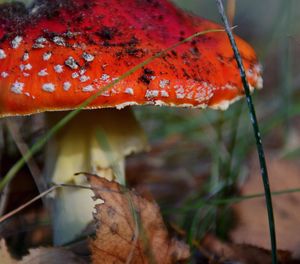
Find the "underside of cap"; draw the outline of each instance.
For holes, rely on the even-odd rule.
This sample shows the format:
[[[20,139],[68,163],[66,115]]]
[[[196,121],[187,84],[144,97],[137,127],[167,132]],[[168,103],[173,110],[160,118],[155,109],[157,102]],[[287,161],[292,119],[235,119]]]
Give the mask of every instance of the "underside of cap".
[[[189,15],[178,9],[165,0],[135,0],[92,0],[88,2],[81,0],[71,1],[67,0],[57,1],[36,1],[29,10],[19,3],[0,5],[0,116],[22,115],[46,111],[71,110],[136,65],[185,38],[201,31],[220,28],[220,26],[206,20]],[[224,31],[199,36],[160,57],[119,82],[96,98],[87,108],[104,108],[111,107],[122,108],[128,105],[141,105],[148,104],[187,107],[207,107],[226,109],[230,103],[243,95],[242,83],[230,44]],[[247,43],[237,37],[237,42],[247,73],[248,81],[252,87],[262,88],[261,70],[254,51]]]

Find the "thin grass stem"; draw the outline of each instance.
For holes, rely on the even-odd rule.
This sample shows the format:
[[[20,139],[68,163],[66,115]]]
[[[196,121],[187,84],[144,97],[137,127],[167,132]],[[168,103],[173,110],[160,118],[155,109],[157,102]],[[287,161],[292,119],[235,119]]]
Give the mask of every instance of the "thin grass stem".
[[[255,110],[250,92],[250,90],[242,60],[229,24],[227,17],[225,13],[223,4],[221,0],[216,0],[217,5],[224,24],[229,39],[238,65],[245,92],[247,102],[256,142],[260,165],[263,182],[265,191],[265,196],[268,214],[269,226],[271,243],[272,253],[272,263],[277,264],[277,250],[276,241],[275,224],[273,212],[272,199],[271,195],[265,156],[258,123]]]

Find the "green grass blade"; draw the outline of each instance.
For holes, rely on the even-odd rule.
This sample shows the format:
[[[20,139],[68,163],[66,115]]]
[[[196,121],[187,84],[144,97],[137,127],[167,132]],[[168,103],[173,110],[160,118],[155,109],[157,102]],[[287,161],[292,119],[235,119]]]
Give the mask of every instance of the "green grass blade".
[[[255,110],[250,92],[250,90],[242,60],[237,47],[233,34],[232,34],[228,20],[224,10],[222,0],[216,0],[220,14],[224,23],[226,31],[232,47],[238,65],[246,96],[246,98],[249,110],[255,138],[259,159],[261,170],[262,177],[265,191],[265,196],[268,214],[269,226],[271,243],[272,253],[272,263],[277,264],[277,251],[276,238],[274,217],[273,210],[272,200],[269,183],[267,168],[264,153],[264,151],[261,139],[260,131],[257,120]]]
[[[207,198],[199,199],[198,197],[196,201],[190,201],[189,204],[181,208],[172,208],[166,207],[163,211],[164,214],[172,213],[177,212],[184,213],[188,212],[192,210],[214,205],[214,206],[227,205],[235,204],[241,202],[248,200],[260,198],[262,198],[266,195],[263,193],[255,193],[257,194],[252,194],[243,196],[239,196],[235,197],[218,199],[219,198]],[[272,196],[277,196],[295,193],[299,193],[300,192],[300,188],[291,188],[293,189],[289,189],[271,192]]]

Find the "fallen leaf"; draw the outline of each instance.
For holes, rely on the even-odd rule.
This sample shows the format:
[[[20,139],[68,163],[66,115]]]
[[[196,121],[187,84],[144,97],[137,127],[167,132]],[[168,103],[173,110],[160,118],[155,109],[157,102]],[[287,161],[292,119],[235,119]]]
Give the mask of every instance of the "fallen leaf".
[[[22,211],[5,221],[0,224],[0,237],[10,237],[10,246],[13,248],[17,247],[21,238],[24,244],[27,248],[36,247],[42,244],[49,244],[51,241],[51,228],[49,223],[49,215],[45,208],[44,208],[39,204],[35,205]],[[46,224],[39,224],[44,223]]]
[[[254,245],[268,249],[270,249],[270,245],[269,230],[267,216],[267,211],[264,198],[258,198],[241,202],[235,205],[234,208],[238,219],[236,228],[231,233],[231,239],[236,243],[245,243]],[[296,258],[300,258],[300,216],[299,211],[300,197],[300,193],[291,193],[273,197],[273,202],[277,240],[277,244],[279,249],[291,251]],[[277,191],[291,189],[300,187],[300,179],[299,174],[300,168],[300,164],[294,161],[290,161],[273,157],[268,162],[271,191]],[[251,166],[251,174],[245,185],[242,188],[241,195],[246,195],[258,193],[263,193],[263,186],[258,166],[255,159],[255,165]]]
[[[230,243],[226,243],[221,241],[214,236],[208,234],[201,243],[201,246],[211,254],[211,260],[215,260],[208,263],[229,263],[252,264],[271,264],[272,260],[270,251],[268,250],[253,246],[244,244],[242,245]],[[285,264],[290,263],[294,263],[289,252],[285,251],[278,251],[278,261]]]
[[[3,264],[88,264],[83,259],[75,254],[71,251],[67,249],[61,248],[44,248],[42,247],[34,249],[29,249],[29,254],[25,256],[19,261],[13,258],[7,248],[6,243],[3,238],[0,242],[0,263]]]
[[[84,260],[77,256],[72,252],[66,249],[62,248],[44,248],[40,247],[35,249],[30,249],[30,254],[24,257],[18,264],[87,264]]]
[[[4,239],[1,239],[0,244],[0,256],[1,264],[15,264],[18,262],[12,258],[9,252]]]
[[[13,258],[8,250],[4,238],[0,242],[0,263],[3,264],[48,264],[52,263],[59,264],[88,264],[84,260],[75,254],[71,251],[67,249],[61,248],[46,248],[42,247],[29,250],[29,254],[24,257],[19,261]]]
[[[114,182],[110,182],[103,178],[91,175],[87,175],[95,195],[94,199],[102,202],[96,205],[96,212],[94,216],[97,223],[96,237],[90,244],[92,255],[92,260],[94,264],[117,263],[126,263],[137,264],[156,263],[163,264],[174,263],[188,259],[190,254],[188,246],[184,243],[169,237],[158,207],[156,203],[148,201],[132,191],[125,190],[125,188]]]

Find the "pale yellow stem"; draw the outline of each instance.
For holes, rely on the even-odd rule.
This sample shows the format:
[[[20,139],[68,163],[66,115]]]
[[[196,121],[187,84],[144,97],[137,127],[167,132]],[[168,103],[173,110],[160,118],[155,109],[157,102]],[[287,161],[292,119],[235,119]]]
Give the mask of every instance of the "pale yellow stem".
[[[107,110],[97,110],[83,111],[70,122],[57,136],[53,141],[49,143],[47,155],[47,165],[46,172],[48,181],[58,184],[64,183],[84,185],[88,185],[86,178],[82,175],[74,176],[75,173],[82,172],[95,173],[110,180],[115,180],[124,184],[125,174],[125,157],[130,154],[144,150],[147,146],[146,142],[146,138],[143,131],[134,117],[130,109],[119,110],[111,109]],[[70,242],[82,235],[85,230],[93,219],[92,213],[95,203],[92,199],[93,194],[90,190],[84,189],[62,188],[55,192],[53,199],[53,208],[52,212],[54,243],[60,245]],[[62,117],[62,113],[50,113],[50,124]]]

